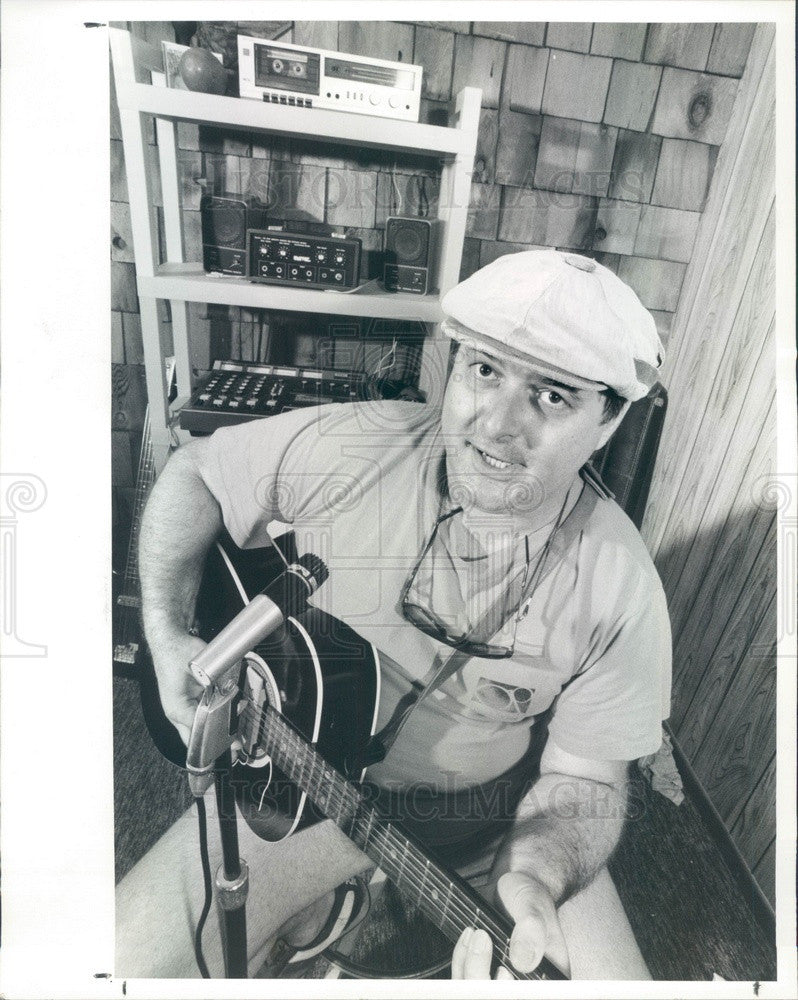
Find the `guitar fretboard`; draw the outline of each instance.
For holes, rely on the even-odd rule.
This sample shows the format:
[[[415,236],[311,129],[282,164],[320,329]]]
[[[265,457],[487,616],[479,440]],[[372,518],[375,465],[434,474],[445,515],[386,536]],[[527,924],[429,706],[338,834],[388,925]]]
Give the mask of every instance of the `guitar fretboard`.
[[[155,478],[155,467],[150,429],[149,411],[147,412],[144,424],[141,449],[137,474],[137,481],[123,587],[116,601],[120,606],[139,609],[140,605],[138,563],[138,542],[143,511]]]
[[[510,922],[487,905],[468,884],[427,857],[418,845],[367,802],[356,786],[345,780],[274,708],[266,707],[263,720],[262,745],[277,766],[309,797],[316,807],[328,817],[416,903],[421,911],[454,943],[467,927],[482,928],[492,940],[496,959],[518,979],[533,980],[566,978],[545,959],[533,973],[520,973],[509,961]]]
[[[136,663],[140,645],[141,628],[140,623],[141,599],[139,576],[138,547],[142,515],[156,476],[149,407],[145,412],[142,430],[142,440],[136,479],[136,488],[124,576],[116,602],[118,611],[115,619],[113,659],[115,663],[132,665]],[[166,384],[172,387],[175,367],[173,358],[167,358],[165,364]]]

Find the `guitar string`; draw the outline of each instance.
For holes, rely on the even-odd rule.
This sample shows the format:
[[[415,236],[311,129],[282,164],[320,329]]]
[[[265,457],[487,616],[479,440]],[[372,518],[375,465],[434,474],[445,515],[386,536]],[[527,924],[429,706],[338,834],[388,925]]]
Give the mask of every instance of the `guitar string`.
[[[415,877],[407,863],[413,860],[413,852],[408,853],[397,849],[399,845],[391,829],[383,829],[372,824],[371,818],[355,814],[346,825],[351,839],[363,849],[368,850],[377,857],[379,863],[394,880],[419,892],[418,905],[420,910],[433,918],[437,917],[445,933],[450,927],[452,940],[456,940],[466,927],[485,925],[485,920],[475,911],[467,911],[459,904],[456,887],[438,877],[434,869],[425,867],[424,874],[420,879]],[[484,927],[490,933],[498,947],[500,956],[506,958],[507,949],[506,936],[498,933],[491,927]],[[334,804],[335,795],[328,800]]]
[[[122,605],[122,618],[121,625],[123,637],[127,638],[131,633],[131,617],[136,621],[135,635],[141,635],[143,631],[141,620],[141,594],[138,555],[138,542],[141,519],[150,489],[155,481],[154,448],[151,431],[151,410],[147,404],[142,425],[142,444],[137,472],[136,491],[132,521],[125,568],[123,593],[133,598],[136,603],[132,607],[126,603]],[[174,386],[175,360],[171,358],[166,360],[165,369],[166,382],[171,398],[171,391]]]
[[[133,617],[140,626],[141,598],[138,553],[138,543],[140,535],[140,524],[149,491],[145,486],[137,493],[134,522],[131,527],[131,534],[132,554],[129,563],[131,570],[131,591],[138,600],[138,607],[125,608],[129,619]],[[146,430],[147,434],[146,447],[143,451],[144,462],[142,472],[146,474],[151,485],[154,478],[154,448],[151,435],[151,426],[148,410],[146,424]]]
[[[433,912],[459,932],[475,924],[483,926],[499,948],[499,959],[504,963],[509,962],[509,942],[506,932],[480,907],[465,896],[461,887],[453,883],[433,862],[421,855],[417,848],[382,819],[379,815],[347,781],[297,734],[284,724],[276,739],[290,742],[308,761],[309,767],[306,775],[303,764],[299,763],[300,776],[314,780],[314,769],[331,784],[326,799],[326,811],[333,805],[338,806],[338,825],[344,808],[354,809],[354,816],[347,816],[353,830],[359,822],[372,826],[373,834],[372,842],[379,850],[385,866],[391,862],[401,878],[419,893],[419,906],[425,901]],[[425,875],[418,877],[405,867],[409,850],[415,856],[415,860],[425,862]],[[446,891],[446,900],[442,907],[438,902],[423,895],[425,884],[439,891]],[[284,722],[277,713],[272,717],[264,715],[264,726],[274,730],[274,719]],[[253,706],[247,706],[242,714],[252,714],[255,722],[262,713]],[[402,852],[404,859],[398,859],[385,851]],[[289,759],[287,773],[298,762]],[[367,829],[364,843],[368,843],[370,834]],[[344,787],[341,793],[335,786],[339,783]],[[512,968],[514,976],[524,976]],[[289,756],[289,750],[282,746],[282,750]],[[358,813],[369,813],[368,819]],[[378,837],[382,837],[383,845],[379,844]],[[378,817],[375,827],[373,816]],[[265,735],[275,737],[274,732]]]
[[[140,597],[137,547],[138,535],[136,528],[142,516],[145,498],[145,488],[143,484],[144,473],[150,471],[152,465],[153,447],[150,429],[149,407],[143,420],[142,437],[142,445],[137,473],[137,486],[123,582],[123,595],[131,597]],[[126,603],[122,605],[121,630],[122,636],[127,639],[131,632],[131,620],[136,609]]]

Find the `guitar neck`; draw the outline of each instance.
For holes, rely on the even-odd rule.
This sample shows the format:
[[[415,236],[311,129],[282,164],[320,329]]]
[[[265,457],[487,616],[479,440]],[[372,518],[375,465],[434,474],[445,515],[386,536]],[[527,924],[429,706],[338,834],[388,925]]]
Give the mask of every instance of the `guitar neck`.
[[[142,515],[156,476],[151,430],[150,411],[147,405],[142,428],[142,439],[137,472],[135,497],[132,515],[125,570],[121,587],[115,602],[113,661],[118,664],[136,665],[141,646],[141,591],[139,577],[138,546]],[[170,387],[170,400],[174,386],[175,358],[166,358],[165,363],[166,382]]]
[[[142,429],[142,436],[136,480],[136,489],[131,524],[123,586],[117,602],[123,607],[139,610],[141,605],[138,565],[138,542],[142,515],[151,490],[156,478],[156,471],[151,431],[150,406],[145,411]],[[171,400],[174,388],[175,359],[170,357],[165,360],[165,376]]]
[[[136,608],[140,607],[138,572],[138,541],[141,519],[148,496],[155,479],[155,471],[149,419],[149,409],[145,415],[135,494],[123,587],[119,600],[122,605]]]
[[[420,910],[435,923],[452,942],[456,942],[465,928],[480,928],[487,932],[493,943],[494,957],[518,979],[535,980],[564,978],[557,968],[544,960],[534,973],[519,973],[509,961],[510,921],[495,911],[462,879],[431,860],[416,842],[384,817],[366,801],[357,787],[346,780],[273,708],[267,707],[263,719],[262,744],[275,763],[310,799],[319,810],[334,822],[399,887],[418,903]]]

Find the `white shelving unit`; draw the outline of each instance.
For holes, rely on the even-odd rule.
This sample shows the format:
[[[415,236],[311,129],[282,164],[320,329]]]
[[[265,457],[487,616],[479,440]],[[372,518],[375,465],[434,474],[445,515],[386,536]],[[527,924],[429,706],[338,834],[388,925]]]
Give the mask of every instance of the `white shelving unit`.
[[[422,358],[421,386],[433,400],[442,389],[443,350],[439,339],[440,297],[458,281],[479,123],[481,91],[465,87],[456,98],[454,127],[442,127],[334,111],[290,107],[166,88],[161,50],[118,28],[110,28],[111,47],[126,166],[152,438],[158,471],[169,453],[174,413],[185,403],[192,387],[187,302],[204,302],[267,309],[421,321],[432,326]],[[176,127],[179,122],[207,124],[248,133],[300,137],[348,145],[431,155],[441,160],[439,217],[443,222],[438,271],[439,296],[424,296],[380,291],[348,293],[256,284],[245,279],[205,274],[201,263],[184,260]],[[164,212],[166,262],[160,260],[146,138],[147,116],[155,117]],[[169,300],[171,307],[177,382],[181,395],[170,406],[165,379],[157,300]]]

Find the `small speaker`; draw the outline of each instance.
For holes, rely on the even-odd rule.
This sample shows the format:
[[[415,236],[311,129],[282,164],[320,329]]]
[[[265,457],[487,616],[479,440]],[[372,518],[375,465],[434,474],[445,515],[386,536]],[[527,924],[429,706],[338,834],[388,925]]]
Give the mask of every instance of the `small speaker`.
[[[439,237],[442,224],[441,220],[407,217],[389,217],[386,222],[385,239],[384,284],[387,291],[404,291],[420,294],[428,294],[435,290]]]
[[[266,209],[252,200],[229,194],[203,196],[200,205],[204,269],[209,272],[246,276],[247,228],[261,228],[266,225]]]

